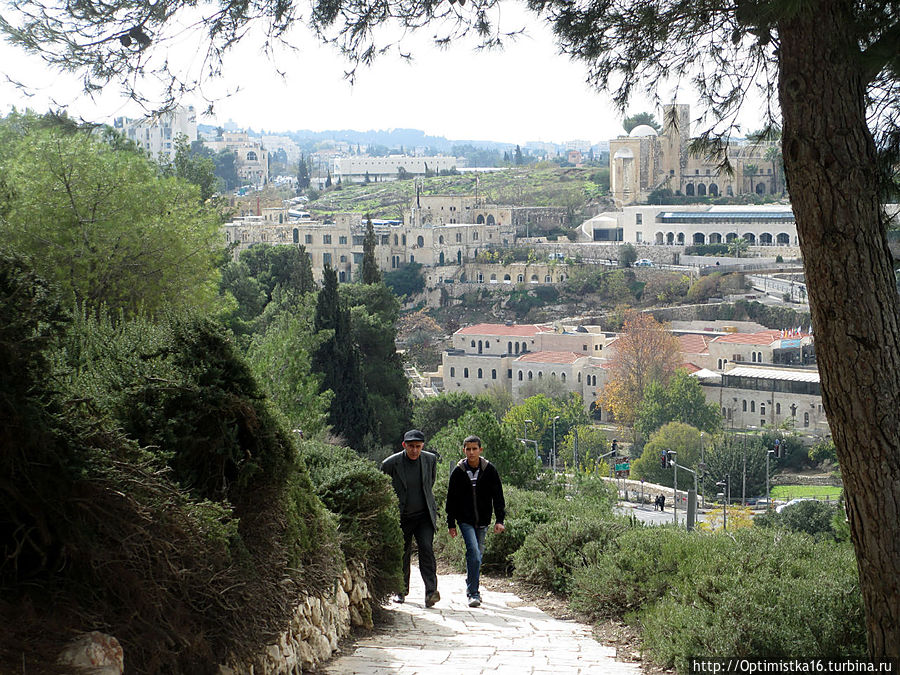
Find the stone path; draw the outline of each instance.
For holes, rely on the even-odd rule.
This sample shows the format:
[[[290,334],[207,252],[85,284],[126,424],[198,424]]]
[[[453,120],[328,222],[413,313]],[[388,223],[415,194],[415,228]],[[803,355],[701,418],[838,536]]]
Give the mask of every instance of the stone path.
[[[639,664],[615,662],[615,649],[601,645],[592,638],[590,627],[579,623],[555,619],[511,593],[493,592],[482,588],[482,607],[475,609],[469,608],[466,601],[464,575],[439,575],[439,590],[443,599],[431,609],[424,608],[424,589],[417,569],[412,569],[411,593],[404,605],[392,604],[389,610],[390,619],[378,632],[359,640],[347,653],[329,662],[320,673],[333,675],[641,675]]]

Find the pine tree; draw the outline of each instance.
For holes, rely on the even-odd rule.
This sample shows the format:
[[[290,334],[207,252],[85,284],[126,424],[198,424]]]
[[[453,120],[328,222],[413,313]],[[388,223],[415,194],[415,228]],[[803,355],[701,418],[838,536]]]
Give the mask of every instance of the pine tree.
[[[332,185],[332,180],[330,172],[328,169],[325,185],[326,188],[330,188]]]
[[[305,189],[309,187],[310,183],[310,177],[309,170],[306,159],[301,155],[298,165],[297,175],[298,185],[298,189]]]
[[[375,255],[376,237],[370,215],[367,214],[367,219],[366,232],[363,243],[362,282],[365,284],[373,284],[381,282],[382,278],[377,263]]]
[[[518,144],[515,149],[514,162],[516,166],[523,165],[524,161],[520,146]]]

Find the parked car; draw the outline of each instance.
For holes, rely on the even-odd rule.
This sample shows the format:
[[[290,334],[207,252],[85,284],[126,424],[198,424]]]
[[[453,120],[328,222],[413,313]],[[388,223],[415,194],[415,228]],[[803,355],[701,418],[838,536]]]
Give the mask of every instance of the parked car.
[[[653,262],[648,259],[638,259],[634,264],[635,267],[653,267]]]

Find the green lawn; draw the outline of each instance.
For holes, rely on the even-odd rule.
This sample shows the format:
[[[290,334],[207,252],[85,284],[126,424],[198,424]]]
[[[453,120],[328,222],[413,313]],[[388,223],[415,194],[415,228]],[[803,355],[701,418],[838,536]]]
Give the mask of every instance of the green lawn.
[[[842,487],[828,486],[786,485],[772,487],[771,492],[772,499],[783,500],[787,500],[801,497],[837,499],[840,495],[842,491]]]

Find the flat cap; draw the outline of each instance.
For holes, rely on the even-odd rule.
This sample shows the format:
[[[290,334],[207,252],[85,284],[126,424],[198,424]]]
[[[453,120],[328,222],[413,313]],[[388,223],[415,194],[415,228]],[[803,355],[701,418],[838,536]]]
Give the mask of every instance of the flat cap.
[[[403,439],[404,442],[415,441],[425,442],[425,437],[422,431],[415,429],[406,432]]]

